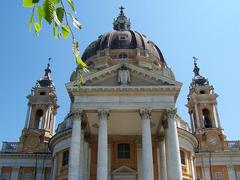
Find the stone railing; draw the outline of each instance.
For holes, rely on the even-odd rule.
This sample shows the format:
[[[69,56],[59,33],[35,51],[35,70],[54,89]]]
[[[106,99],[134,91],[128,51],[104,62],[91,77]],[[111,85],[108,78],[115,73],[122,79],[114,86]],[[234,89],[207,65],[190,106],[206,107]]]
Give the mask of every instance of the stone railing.
[[[189,127],[188,123],[180,119],[177,119],[177,127],[185,130],[191,132],[190,128]]]
[[[65,118],[65,120],[59,124],[58,125],[57,130],[56,128],[56,133],[60,132],[64,130],[72,128],[72,122],[71,117],[70,119],[68,114]]]
[[[3,141],[2,146],[1,152],[16,152],[17,150],[17,148],[18,142],[4,142]]]
[[[225,145],[224,149],[230,151],[240,151],[240,141],[225,141]]]

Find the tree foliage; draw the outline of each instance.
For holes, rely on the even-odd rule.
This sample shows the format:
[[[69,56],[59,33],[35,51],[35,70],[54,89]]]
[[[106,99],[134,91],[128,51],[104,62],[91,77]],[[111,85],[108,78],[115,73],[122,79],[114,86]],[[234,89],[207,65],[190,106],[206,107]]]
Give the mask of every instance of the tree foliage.
[[[73,56],[78,65],[85,71],[87,71],[87,66],[82,60],[79,56],[79,47],[78,42],[75,37],[73,32],[72,27],[74,27],[80,30],[81,29],[81,25],[79,21],[77,20],[74,2],[71,0],[58,0],[22,0],[22,3],[24,7],[28,8],[32,8],[32,11],[29,22],[29,28],[30,32],[33,28],[34,30],[36,35],[39,35],[39,33],[42,29],[43,24],[43,20],[45,20],[53,29],[53,36],[57,39],[62,37],[64,39],[68,39],[70,35],[72,41],[72,46]],[[67,12],[67,8],[66,10],[65,5],[66,3],[71,11],[72,12]],[[70,25],[70,21],[72,22]]]

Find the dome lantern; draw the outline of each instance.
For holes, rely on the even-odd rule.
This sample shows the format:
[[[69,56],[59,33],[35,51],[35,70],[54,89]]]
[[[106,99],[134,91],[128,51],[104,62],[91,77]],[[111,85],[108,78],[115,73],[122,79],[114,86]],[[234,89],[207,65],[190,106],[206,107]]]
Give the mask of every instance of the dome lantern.
[[[113,29],[115,30],[122,31],[126,30],[130,30],[130,28],[131,24],[129,19],[125,16],[123,10],[126,9],[122,6],[118,9],[120,9],[120,13],[118,17],[116,18],[118,19],[114,19],[113,25]]]

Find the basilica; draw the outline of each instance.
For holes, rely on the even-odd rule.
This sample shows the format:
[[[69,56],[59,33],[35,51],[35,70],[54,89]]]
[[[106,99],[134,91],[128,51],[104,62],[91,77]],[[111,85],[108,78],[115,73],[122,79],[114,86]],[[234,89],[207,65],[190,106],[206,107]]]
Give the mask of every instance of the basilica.
[[[83,61],[88,65],[88,72],[83,71],[78,65],[73,71],[70,80],[65,84],[71,103],[69,112],[59,125],[55,125],[55,118],[58,110],[57,95],[54,83],[51,77],[51,68],[49,63],[46,68],[43,77],[37,80],[28,97],[28,108],[25,123],[18,142],[3,142],[0,154],[0,180],[240,180],[240,141],[231,141],[227,140],[218,114],[217,95],[208,79],[201,75],[199,65],[194,57],[193,75],[186,101],[186,107],[189,113],[190,125],[181,118],[177,111],[176,102],[181,89],[182,83],[177,81],[172,71],[168,66],[158,46],[141,33],[132,30],[130,21],[126,16],[122,8],[113,23],[113,30],[102,34],[87,47],[82,56]]]

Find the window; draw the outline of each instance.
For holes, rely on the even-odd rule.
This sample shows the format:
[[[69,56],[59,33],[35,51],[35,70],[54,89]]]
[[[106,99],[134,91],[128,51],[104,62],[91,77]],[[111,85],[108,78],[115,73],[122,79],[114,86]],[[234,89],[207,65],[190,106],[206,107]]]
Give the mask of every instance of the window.
[[[223,173],[221,172],[216,172],[215,177],[216,175],[216,180],[223,180]]]
[[[118,37],[119,40],[126,40],[128,36],[126,35],[128,34],[120,34]]]
[[[10,180],[10,174],[8,173],[3,173],[1,177],[2,179],[0,180]]]
[[[120,53],[118,57],[121,59],[124,59],[128,57],[129,56],[125,53]]]
[[[184,151],[180,150],[180,152],[181,164],[185,165],[186,164],[185,159],[185,155]]]
[[[240,180],[240,172],[235,173],[237,174],[237,180]]]
[[[212,123],[210,118],[210,114],[208,109],[203,109],[202,111],[204,124],[205,128],[212,128]]]
[[[31,180],[32,178],[32,173],[28,173],[24,174],[23,180]]]
[[[34,126],[35,129],[41,129],[42,127],[43,112],[43,110],[39,109],[41,110],[37,110],[35,117],[35,121]]]
[[[41,95],[45,95],[46,93],[42,91],[43,92],[38,93]]]
[[[123,144],[118,144],[118,159],[130,159],[130,144],[122,143]]]
[[[68,165],[69,161],[69,150],[67,150],[63,152],[62,162],[62,166]]]

